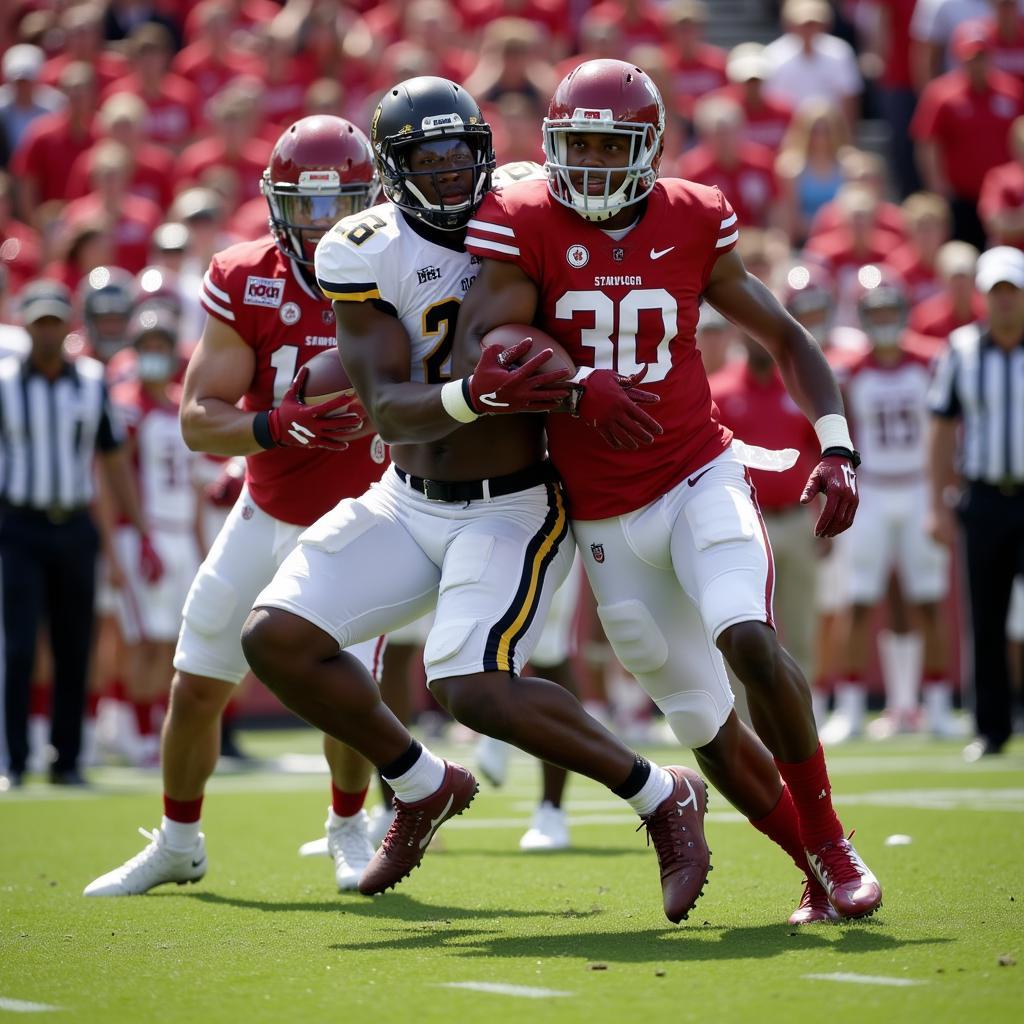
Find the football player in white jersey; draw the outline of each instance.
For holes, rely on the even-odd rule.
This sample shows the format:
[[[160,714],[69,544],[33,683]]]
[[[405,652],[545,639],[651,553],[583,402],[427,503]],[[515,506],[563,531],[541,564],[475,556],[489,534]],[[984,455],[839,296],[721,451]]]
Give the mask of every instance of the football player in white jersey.
[[[570,569],[573,547],[560,482],[545,457],[544,416],[568,399],[570,369],[540,372],[550,348],[524,360],[530,344],[484,348],[470,376],[451,380],[451,346],[460,303],[476,277],[478,262],[464,251],[465,230],[488,190],[494,162],[491,133],[475,101],[452,81],[426,76],[402,82],[385,93],[371,122],[371,141],[388,204],[340,221],[317,246],[316,271],[321,290],[334,300],[341,356],[358,395],[392,452],[393,465],[362,498],[343,501],[307,530],[258,599],[243,633],[243,648],[256,674],[293,710],[324,731],[355,747],[376,764],[395,792],[396,818],[359,883],[360,892],[375,893],[393,886],[417,866],[437,826],[468,805],[477,786],[472,774],[435,758],[386,715],[377,690],[344,651],[350,644],[410,621],[436,602],[436,615],[423,653],[428,682],[435,695],[461,723],[603,783],[640,813],[659,857],[665,914],[676,923],[687,915],[702,890],[711,861],[702,833],[707,788],[690,768],[659,768],[628,748],[587,715],[575,697],[552,682],[519,674],[535,647],[555,589]],[[616,374],[589,376],[580,400],[598,418],[633,415],[633,403]]]
[[[837,687],[837,710],[821,733],[834,743],[859,732],[866,704],[865,680],[871,643],[870,621],[876,606],[885,596],[890,575],[896,571],[903,596],[912,607],[924,638],[923,701],[927,728],[937,736],[961,735],[953,713],[942,605],[949,586],[949,551],[929,536],[922,512],[928,501],[927,458],[928,388],[931,375],[928,355],[912,348],[905,336],[908,303],[902,284],[871,264],[858,273],[863,289],[858,301],[859,320],[872,348],[848,367],[844,388],[853,435],[865,465],[860,474],[861,504],[857,518],[843,541],[851,617],[843,677]],[[919,673],[887,675],[887,717],[879,721],[891,732],[916,727]]]

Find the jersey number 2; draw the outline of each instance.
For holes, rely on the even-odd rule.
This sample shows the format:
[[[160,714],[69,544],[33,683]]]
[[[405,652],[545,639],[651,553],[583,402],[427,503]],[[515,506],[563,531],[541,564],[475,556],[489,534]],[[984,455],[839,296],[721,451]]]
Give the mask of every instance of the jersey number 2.
[[[646,364],[648,371],[644,379],[647,384],[664,380],[671,368],[670,342],[677,335],[678,303],[666,289],[633,289],[625,294],[618,303],[602,291],[567,291],[556,303],[555,314],[558,319],[573,320],[577,313],[592,313],[593,327],[580,329],[580,344],[594,349],[594,368],[599,369],[615,369],[618,373],[628,375],[639,372]],[[640,324],[640,313],[646,311],[661,314],[662,333],[654,352],[640,362],[637,348],[637,335]]]

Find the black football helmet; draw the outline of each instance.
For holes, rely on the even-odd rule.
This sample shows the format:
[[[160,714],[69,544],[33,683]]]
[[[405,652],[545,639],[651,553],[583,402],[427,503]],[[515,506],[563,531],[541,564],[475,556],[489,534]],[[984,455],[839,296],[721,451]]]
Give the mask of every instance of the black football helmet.
[[[437,229],[452,231],[463,229],[491,187],[491,173],[496,164],[490,127],[485,121],[477,102],[459,85],[441,77],[421,76],[397,84],[386,92],[375,111],[371,124],[371,142],[386,198],[407,214]],[[461,169],[473,174],[469,200],[454,206],[445,204],[443,198],[437,203],[431,203],[411,179],[408,157],[411,147],[422,142],[451,138],[463,139],[472,151],[475,160]],[[432,172],[436,186],[438,172]]]
[[[105,361],[127,344],[126,334],[130,315],[136,300],[135,281],[127,271],[114,266],[102,266],[93,269],[79,285],[77,297],[82,318],[90,344],[98,358]]]

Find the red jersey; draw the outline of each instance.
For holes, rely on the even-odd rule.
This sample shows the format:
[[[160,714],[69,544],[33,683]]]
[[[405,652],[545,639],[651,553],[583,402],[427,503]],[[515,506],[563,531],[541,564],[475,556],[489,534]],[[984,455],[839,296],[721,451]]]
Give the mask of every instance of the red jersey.
[[[1011,124],[1024,110],[1024,91],[1017,80],[1001,72],[991,71],[985,90],[973,91],[964,72],[957,70],[943,75],[929,83],[922,93],[910,127],[912,137],[917,141],[930,141],[936,144],[941,154],[945,172],[954,193],[961,198],[978,198],[986,171],[1010,159],[1008,138]]]
[[[191,83],[206,100],[220,92],[230,82],[244,74],[259,75],[259,66],[249,55],[232,48],[220,53],[214,51],[212,45],[208,40],[201,38],[183,49],[175,56],[171,66],[173,72]]]
[[[993,34],[993,40],[990,59],[993,66],[999,70],[1019,80],[1024,80],[1024,20],[1018,20],[1017,31],[1014,37],[1005,38],[994,29]]]
[[[0,267],[8,274],[8,293],[15,296],[27,282],[38,274],[42,257],[42,248],[39,236],[33,228],[11,217],[0,228]]]
[[[951,299],[945,292],[941,292],[912,309],[908,323],[909,329],[917,334],[932,338],[945,340],[956,329],[967,324],[987,319],[987,308],[983,298],[977,291],[972,298],[972,309],[966,317],[956,316]]]
[[[155,203],[163,210],[168,209],[174,197],[173,157],[164,147],[144,142],[132,148],[132,176],[128,186],[128,191]],[[90,179],[93,158],[99,143],[76,158],[68,173],[68,199],[76,199],[88,194],[91,188]]]
[[[893,246],[901,244],[908,236],[903,212],[898,205],[882,200],[876,207],[875,220],[875,229],[894,235]],[[838,202],[833,200],[820,207],[814,216],[810,227],[809,236],[814,237],[845,226],[846,218]]]
[[[792,108],[786,103],[775,97],[768,97],[762,93],[760,105],[754,106],[749,101],[747,91],[742,85],[732,83],[714,91],[712,95],[716,98],[726,98],[738,104],[744,110],[745,120],[744,137],[749,141],[773,150],[778,150],[792,118]]]
[[[149,249],[153,233],[164,217],[161,208],[154,203],[140,196],[128,193],[121,198],[117,219],[111,226],[111,233],[114,250],[113,262],[133,274],[142,270],[149,261]],[[82,222],[109,221],[103,202],[97,193],[91,193],[68,203],[62,214],[62,218],[70,227]]]
[[[986,223],[995,215],[1009,211],[1017,211],[1024,208],[1024,164],[1014,160],[995,167],[988,171],[983,181],[978,206],[978,214]],[[1024,248],[1024,231],[1013,234],[995,232],[988,237],[990,245],[1015,245]]]
[[[897,274],[906,288],[910,305],[915,306],[936,294],[942,290],[942,284],[937,275],[936,268],[925,263],[912,243],[905,243],[886,258],[885,265]]]
[[[240,404],[245,411],[268,411],[280,401],[299,368],[313,356],[336,345],[333,306],[303,278],[298,266],[281,252],[269,234],[255,241],[236,244],[215,255],[205,276],[200,296],[205,311],[234,329],[253,350],[255,358],[254,377]],[[246,479],[253,502],[274,518],[297,525],[309,525],[345,498],[359,496],[382,475],[387,453],[378,436],[355,440],[345,452],[280,447],[246,457]]]
[[[717,421],[695,336],[700,298],[716,260],[734,247],[739,234],[736,215],[719,189],[670,177],[657,181],[639,221],[618,241],[553,198],[545,181],[520,182],[488,195],[474,218],[465,245],[473,255],[515,262],[538,287],[540,300],[535,322],[559,341],[578,366],[615,369],[627,375],[647,366],[643,388],[659,394],[661,401],[649,409],[665,430],[652,445],[630,452],[612,450],[590,425],[562,413],[547,417],[549,453],[565,483],[573,519],[595,520],[618,516],[647,505],[728,448],[732,434]]]
[[[268,166],[273,146],[259,138],[250,139],[239,154],[234,156],[228,155],[223,141],[216,138],[208,138],[197,142],[185,149],[177,163],[175,173],[176,184],[179,190],[198,183],[209,168],[224,167],[234,172],[238,185],[238,199],[239,203],[261,197],[260,182],[264,171]]]
[[[693,57],[686,59],[679,55],[670,47],[665,48],[670,68],[669,73],[673,96],[679,105],[679,112],[690,117],[697,99],[724,86],[726,82],[726,53],[712,44],[701,43]]]
[[[681,178],[718,188],[726,195],[744,224],[755,227],[766,227],[774,199],[779,195],[771,151],[752,143],[741,144],[738,164],[727,168],[717,161],[710,147],[702,143],[691,149],[680,158],[677,169]]]
[[[783,510],[798,504],[804,485],[820,459],[820,445],[812,425],[788,393],[776,368],[765,379],[752,373],[747,362],[738,361],[727,365],[709,378],[712,397],[718,409],[720,420],[745,442],[770,449],[795,448],[800,454],[794,466],[782,472],[750,469],[751,477],[756,489],[758,503],[763,510]]]
[[[142,99],[147,108],[144,129],[146,137],[154,142],[174,148],[187,144],[195,134],[201,118],[203,98],[190,82],[172,73],[166,74],[161,81],[159,94],[153,97],[146,95],[136,74],[132,73],[110,85],[103,95],[103,102],[112,95],[124,92],[132,93]]]
[[[92,147],[97,138],[91,129],[79,134],[73,133],[69,117],[63,112],[41,116],[31,123],[22,136],[11,158],[10,170],[17,179],[31,178],[36,188],[35,201],[40,204],[52,200],[63,200],[67,199],[68,170],[79,155]]]

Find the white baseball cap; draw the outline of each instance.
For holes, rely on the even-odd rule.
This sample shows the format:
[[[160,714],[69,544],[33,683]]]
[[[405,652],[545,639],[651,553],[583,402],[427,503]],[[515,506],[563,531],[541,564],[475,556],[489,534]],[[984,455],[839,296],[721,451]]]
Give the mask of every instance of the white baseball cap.
[[[36,81],[46,57],[40,48],[30,44],[17,44],[9,48],[4,54],[2,60],[2,74],[5,81],[24,80]]]
[[[1007,282],[1019,289],[1024,289],[1024,252],[1013,246],[998,246],[983,252],[978,260],[976,271],[976,286],[981,293],[986,294],[1001,282]]]
[[[764,56],[764,46],[757,43],[742,43],[733,48],[729,53],[726,71],[728,79],[734,83],[744,83],[753,79],[765,80],[768,76],[770,71],[769,63]]]

